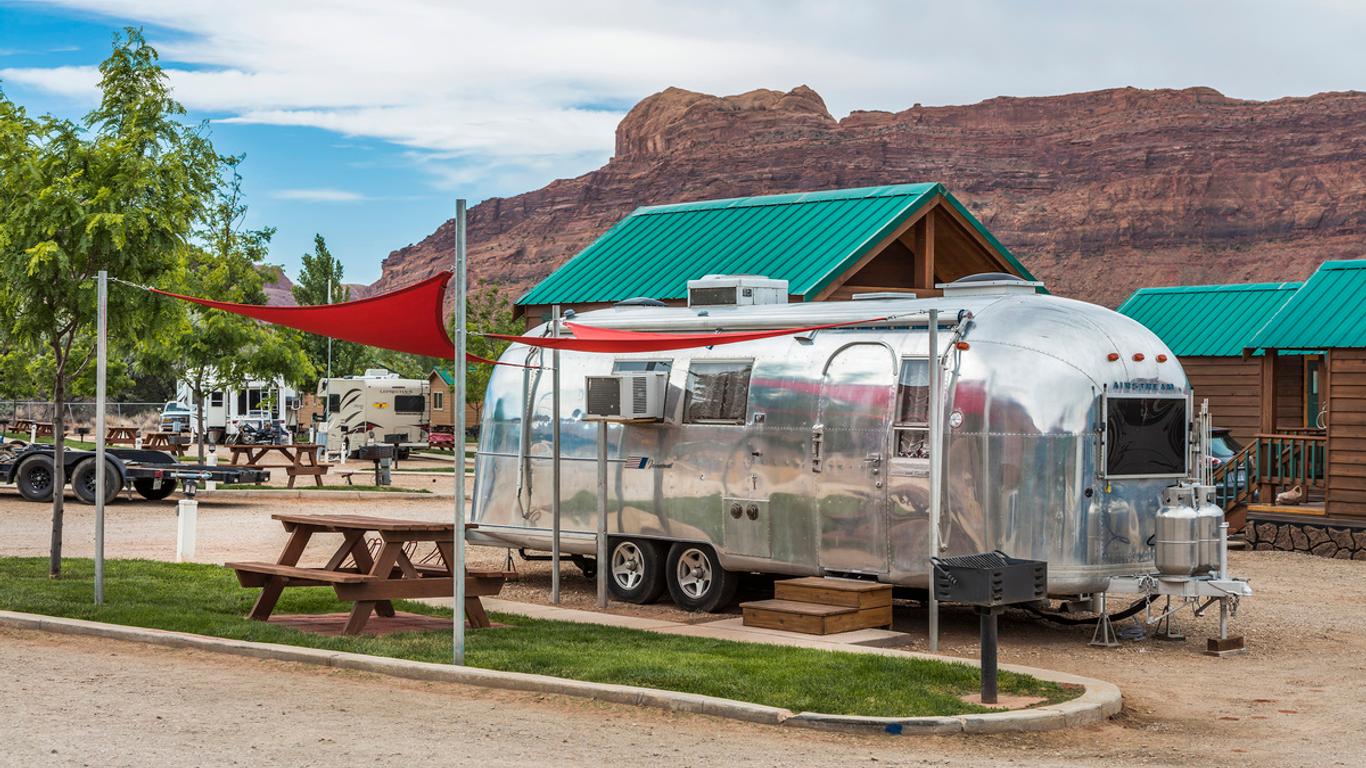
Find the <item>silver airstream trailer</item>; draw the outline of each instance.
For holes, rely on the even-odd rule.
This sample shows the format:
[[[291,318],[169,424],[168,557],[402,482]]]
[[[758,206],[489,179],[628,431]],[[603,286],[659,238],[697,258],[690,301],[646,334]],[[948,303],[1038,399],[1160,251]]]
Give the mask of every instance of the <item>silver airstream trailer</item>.
[[[712,293],[694,296],[690,307],[622,306],[579,314],[574,321],[603,328],[671,332],[789,328],[886,318],[854,325],[722,346],[663,353],[614,355],[562,352],[562,548],[566,553],[593,554],[597,503],[596,434],[587,382],[616,378],[636,420],[609,425],[609,586],[617,599],[643,602],[657,599],[666,588],[681,607],[708,611],[729,602],[740,572],[854,576],[918,588],[928,583],[929,413],[928,309],[939,309],[944,365],[944,430],[941,547],[944,556],[991,550],[1047,561],[1050,594],[1079,595],[1105,590],[1111,577],[1152,572],[1154,521],[1165,488],[1187,477],[1190,457],[1188,384],[1180,364],[1157,337],[1137,322],[1100,306],[1039,293],[1036,284],[993,273],[948,284],[936,299],[880,294],[843,302],[746,304]],[[548,371],[499,366],[489,382],[478,448],[471,541],[532,550],[551,548],[551,377]],[[550,353],[514,343],[501,358],[508,363],[549,366]]]

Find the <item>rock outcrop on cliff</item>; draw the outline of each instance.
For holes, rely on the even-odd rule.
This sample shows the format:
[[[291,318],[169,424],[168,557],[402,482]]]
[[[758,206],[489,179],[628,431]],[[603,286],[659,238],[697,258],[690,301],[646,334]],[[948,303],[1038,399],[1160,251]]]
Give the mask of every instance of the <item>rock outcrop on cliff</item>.
[[[637,206],[690,200],[918,181],[943,181],[1053,292],[1113,305],[1139,285],[1304,279],[1322,259],[1366,257],[1366,92],[1344,92],[1260,102],[1228,98],[1211,89],[1161,90],[1118,89],[1050,97],[998,98],[967,106],[913,107],[899,113],[860,111],[836,121],[816,92],[804,86],[785,93],[763,89],[725,98],[671,88],[644,99],[620,122],[613,159],[596,171],[517,196],[487,200],[469,210],[471,280],[505,284],[520,294]],[[372,290],[383,291],[415,281],[449,266],[454,226],[448,221],[425,240],[390,253]]]

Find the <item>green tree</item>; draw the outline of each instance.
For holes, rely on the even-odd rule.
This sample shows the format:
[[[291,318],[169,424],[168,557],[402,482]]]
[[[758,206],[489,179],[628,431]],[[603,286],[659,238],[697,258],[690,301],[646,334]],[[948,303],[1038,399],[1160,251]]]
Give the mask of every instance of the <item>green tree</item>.
[[[96,311],[94,275],[99,270],[138,284],[156,282],[173,268],[214,187],[217,158],[202,128],[182,122],[184,109],[172,98],[155,50],[145,43],[140,31],[130,28],[115,37],[112,54],[99,66],[101,103],[79,124],[49,116],[34,119],[0,92],[0,313],[12,334],[47,349],[52,361],[51,394],[55,405],[55,488],[62,488],[65,428],[63,413],[70,384],[91,362]],[[148,339],[167,313],[150,294],[116,288],[109,292],[109,330],[111,340]],[[63,494],[53,493],[50,575],[60,576]]]
[[[313,253],[304,253],[300,272],[292,290],[296,302],[301,305],[317,305],[350,301],[350,288],[343,283],[344,266],[331,254],[322,234],[315,234]],[[332,376],[358,375],[368,356],[365,347],[351,342],[331,340]],[[329,339],[323,336],[305,335],[303,343],[307,355],[318,377],[327,376]]]
[[[292,384],[309,378],[314,374],[302,347],[301,335],[242,316],[193,304],[177,323],[173,339],[160,345],[157,354],[162,370],[174,371],[191,393],[198,424],[198,459],[203,462],[206,454],[205,404],[214,392],[244,387],[250,379],[271,380],[281,376]],[[265,304],[264,289],[267,257],[274,228],[248,229],[243,225],[247,210],[241,187],[240,156],[223,157],[220,183],[197,236],[198,242],[182,249],[182,268],[170,278],[182,293],[238,303]]]

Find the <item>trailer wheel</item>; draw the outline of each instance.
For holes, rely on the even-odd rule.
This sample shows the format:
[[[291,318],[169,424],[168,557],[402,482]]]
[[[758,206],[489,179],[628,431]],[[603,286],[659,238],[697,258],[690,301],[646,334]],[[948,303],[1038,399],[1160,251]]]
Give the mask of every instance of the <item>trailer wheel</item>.
[[[666,564],[667,585],[671,598],[678,607],[685,610],[699,612],[714,612],[726,607],[732,602],[739,582],[739,574],[723,569],[713,549],[705,545],[679,542],[670,548]]]
[[[92,458],[81,461],[73,470],[71,481],[72,490],[79,501],[85,504],[94,504],[96,500],[96,461]],[[117,467],[111,462],[106,459],[105,487],[104,503],[112,502],[117,496],[122,486],[121,477]]]
[[[15,479],[19,492],[24,499],[30,501],[48,501],[52,498],[54,479],[54,466],[52,456],[37,455],[24,459],[16,470]]]
[[[177,488],[177,481],[173,479],[144,478],[133,479],[133,487],[138,494],[145,499],[155,501],[162,500],[168,497]]]
[[[612,541],[609,559],[610,566],[607,583],[610,591],[614,598],[621,601],[638,604],[654,603],[663,593],[666,588],[664,570],[664,553],[656,542],[643,539],[620,539]]]

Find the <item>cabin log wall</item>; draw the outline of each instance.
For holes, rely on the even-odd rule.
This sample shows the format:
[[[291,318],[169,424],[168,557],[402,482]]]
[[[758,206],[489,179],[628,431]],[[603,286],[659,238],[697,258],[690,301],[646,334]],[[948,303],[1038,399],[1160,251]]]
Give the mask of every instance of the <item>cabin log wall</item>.
[[[1228,428],[1235,439],[1246,446],[1260,430],[1261,359],[1257,358],[1246,359],[1231,357],[1183,357],[1181,363],[1194,392],[1197,409],[1202,399],[1208,398],[1214,426]]]
[[[1331,517],[1366,518],[1366,349],[1332,349],[1327,354],[1328,450],[1328,470],[1326,500],[1326,514]]]

